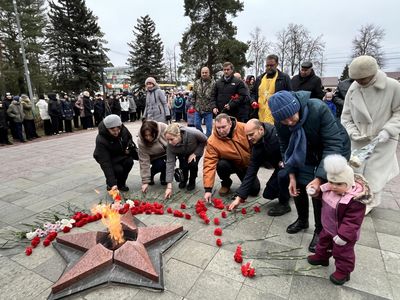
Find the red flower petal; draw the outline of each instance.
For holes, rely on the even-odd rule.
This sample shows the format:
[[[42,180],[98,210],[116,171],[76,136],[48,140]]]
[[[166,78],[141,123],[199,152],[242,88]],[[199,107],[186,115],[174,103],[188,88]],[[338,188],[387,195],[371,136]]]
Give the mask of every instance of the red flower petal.
[[[207,226],[210,222],[211,221],[207,218],[204,219],[205,224],[207,224]]]
[[[117,194],[114,199],[114,201],[121,201],[121,199],[122,199],[120,194]]]
[[[222,234],[222,229],[220,228],[216,228],[214,231],[214,235],[219,236],[223,235]]]
[[[216,245],[219,247],[223,246],[222,245],[222,243],[221,239],[218,238],[216,241]]]
[[[220,220],[218,218],[214,218],[214,220],[213,220],[215,225],[220,225]]]
[[[247,214],[247,212],[246,208],[242,208],[241,211],[241,212],[243,215]]]
[[[259,206],[254,206],[253,208],[256,213],[259,213],[261,210]]]
[[[174,210],[173,214],[175,217],[179,217],[180,218],[184,217],[184,215],[181,211],[177,210]]]
[[[65,233],[66,233],[70,232],[71,228],[67,226],[65,226],[62,231]]]
[[[181,203],[180,208],[182,209],[186,209],[186,204],[185,203]]]
[[[226,211],[222,211],[221,214],[222,218],[226,218],[227,216],[227,215]]]
[[[31,247],[27,247],[25,250],[25,254],[28,256],[30,256],[32,254],[33,250]]]
[[[191,215],[187,213],[185,213],[185,218],[189,220],[191,219]]]
[[[32,241],[31,239],[31,244],[32,248],[35,248],[39,245],[40,241],[41,240],[38,241],[34,239]]]
[[[173,213],[173,211],[171,207],[168,207],[167,209],[167,213],[169,213],[169,214]]]
[[[46,238],[43,242],[43,245],[46,247],[50,245],[51,242],[52,241]]]

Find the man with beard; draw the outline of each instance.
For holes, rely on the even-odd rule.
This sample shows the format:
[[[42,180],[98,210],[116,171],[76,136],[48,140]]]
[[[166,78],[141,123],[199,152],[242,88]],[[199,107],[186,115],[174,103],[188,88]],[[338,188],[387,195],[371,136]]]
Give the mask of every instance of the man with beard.
[[[287,74],[280,71],[277,68],[279,64],[279,60],[278,55],[272,54],[267,56],[266,61],[266,72],[257,77],[256,81],[251,91],[252,107],[256,106],[254,102],[258,102],[258,118],[261,122],[265,122],[270,124],[274,124],[274,120],[268,105],[269,98],[275,93],[282,90],[290,91],[292,90],[290,78]]]
[[[294,76],[291,81],[293,91],[298,91],[302,90],[311,92],[310,98],[315,98],[323,100],[324,93],[320,77],[316,76],[313,68],[313,64],[308,61],[301,63],[301,68],[299,74]]]

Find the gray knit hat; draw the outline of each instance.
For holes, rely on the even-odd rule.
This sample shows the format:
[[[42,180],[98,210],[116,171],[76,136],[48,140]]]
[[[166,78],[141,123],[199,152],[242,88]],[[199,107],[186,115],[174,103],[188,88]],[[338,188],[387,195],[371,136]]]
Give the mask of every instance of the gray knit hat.
[[[268,102],[269,107],[271,111],[271,113],[274,118],[276,122],[280,122],[292,116],[297,113],[300,109],[300,103],[292,93],[287,91],[279,91],[271,96]]]
[[[121,120],[119,116],[114,114],[110,114],[112,115],[109,115],[105,118],[104,118],[103,122],[105,126],[107,129],[121,126],[122,124]]]
[[[145,80],[145,84],[147,84],[149,82],[153,84],[154,85],[156,85],[156,81],[155,78],[151,77],[149,77]]]
[[[378,70],[378,65],[376,59],[370,56],[366,55],[362,55],[354,59],[349,66],[349,77],[352,79],[360,79],[372,76],[376,74]]]

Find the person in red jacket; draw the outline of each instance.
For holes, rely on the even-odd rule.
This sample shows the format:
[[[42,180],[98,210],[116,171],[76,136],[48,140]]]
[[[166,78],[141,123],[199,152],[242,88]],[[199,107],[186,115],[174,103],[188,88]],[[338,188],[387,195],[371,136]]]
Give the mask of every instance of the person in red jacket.
[[[372,197],[368,184],[362,176],[354,173],[352,168],[348,165],[346,160],[343,156],[336,154],[326,156],[324,160],[324,167],[327,173],[328,183],[321,185],[322,197],[323,202],[322,209],[322,222],[323,228],[320,234],[315,254],[308,256],[307,260],[312,265],[329,266],[329,257],[334,256],[336,269],[330,276],[330,281],[337,285],[341,285],[350,279],[350,273],[354,270],[355,262],[355,255],[354,248],[355,244],[359,238],[361,225],[364,219],[366,204]],[[314,190],[308,190],[308,194],[315,194]]]

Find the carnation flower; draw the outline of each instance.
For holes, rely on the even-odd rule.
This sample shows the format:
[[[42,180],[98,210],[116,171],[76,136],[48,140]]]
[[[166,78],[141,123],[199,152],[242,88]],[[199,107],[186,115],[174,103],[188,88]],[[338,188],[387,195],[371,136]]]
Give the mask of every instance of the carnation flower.
[[[221,239],[218,238],[216,241],[216,245],[219,247],[223,246],[222,245],[222,243]]]
[[[222,234],[222,229],[220,228],[216,228],[214,231],[214,235],[219,236],[223,235]]]
[[[38,233],[36,232],[28,232],[26,233],[26,237],[28,240],[32,240],[33,238],[37,237]]]

